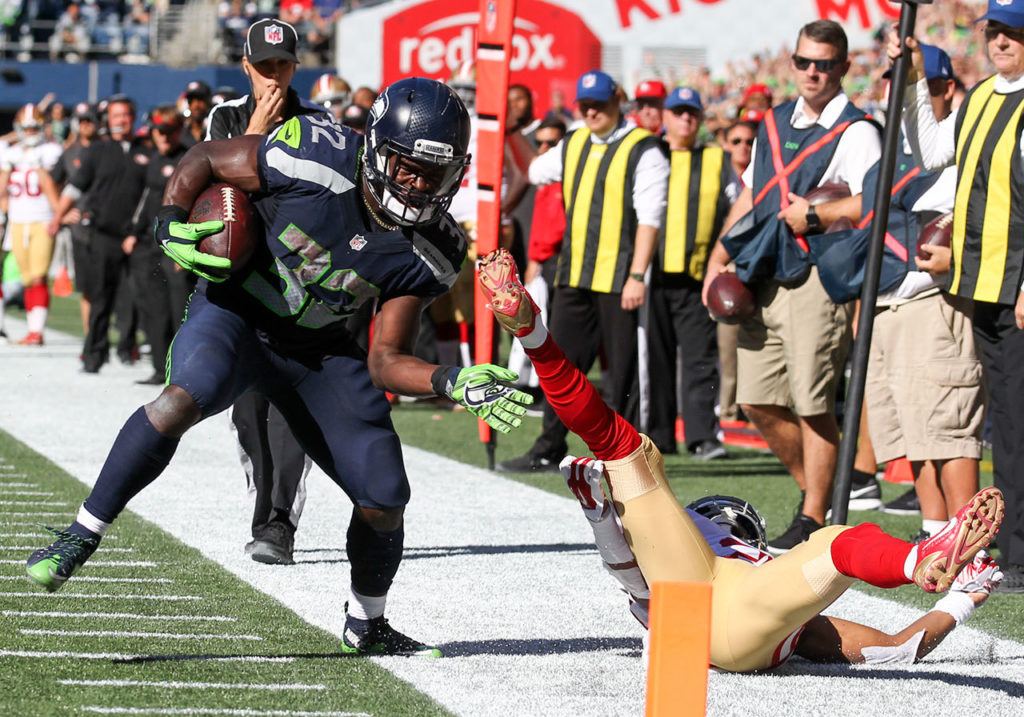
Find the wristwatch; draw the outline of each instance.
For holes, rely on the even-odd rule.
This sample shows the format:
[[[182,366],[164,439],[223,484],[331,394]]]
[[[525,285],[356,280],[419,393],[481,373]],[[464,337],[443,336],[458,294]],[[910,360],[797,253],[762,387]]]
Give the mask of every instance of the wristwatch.
[[[815,205],[808,208],[805,218],[807,225],[807,232],[813,234],[820,233],[823,228],[821,220],[816,211]]]
[[[642,272],[631,272],[628,274],[629,278],[642,282],[644,282],[645,278],[645,274]]]

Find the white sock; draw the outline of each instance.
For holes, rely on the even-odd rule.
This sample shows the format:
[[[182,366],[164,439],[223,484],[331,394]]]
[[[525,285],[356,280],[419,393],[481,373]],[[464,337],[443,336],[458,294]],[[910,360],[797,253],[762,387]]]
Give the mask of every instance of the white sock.
[[[368,620],[380,617],[384,614],[387,596],[372,597],[362,595],[353,589],[350,589],[350,596],[348,606],[348,614],[355,618],[363,620]]]
[[[528,334],[519,339],[525,349],[535,349],[540,347],[544,342],[548,335],[548,331],[538,316],[534,329]]]
[[[914,545],[909,552],[904,565],[904,572],[905,576],[909,581],[913,581],[914,570],[918,561],[919,551],[919,545]]]
[[[944,612],[952,616],[958,626],[964,623],[973,613],[976,607],[975,603],[968,593],[955,591],[950,591],[939,600],[932,610]]]
[[[105,535],[111,524],[103,521],[94,516],[87,510],[83,504],[80,508],[76,517],[76,521],[91,531],[101,536]]]
[[[26,317],[27,321],[28,331],[34,333],[42,333],[45,326],[48,311],[47,307],[37,306],[31,309]]]
[[[922,530],[926,532],[931,536],[937,535],[946,525],[948,521],[941,520],[922,519]]]

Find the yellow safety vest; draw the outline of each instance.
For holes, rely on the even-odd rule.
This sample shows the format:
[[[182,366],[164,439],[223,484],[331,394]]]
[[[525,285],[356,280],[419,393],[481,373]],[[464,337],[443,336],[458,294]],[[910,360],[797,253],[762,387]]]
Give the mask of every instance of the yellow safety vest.
[[[556,275],[556,284],[606,293],[619,293],[627,276],[632,258],[637,222],[632,202],[632,190],[635,167],[644,151],[658,141],[650,131],[634,127],[621,138],[609,144],[598,144],[590,141],[590,131],[584,127],[569,134],[563,144],[563,199],[566,211],[566,228]]]
[[[1019,149],[1024,120],[1024,90],[1005,95],[995,92],[995,76],[975,85],[967,96],[957,121],[956,136],[956,158],[958,173],[952,236],[952,268],[949,280],[949,293],[985,302],[1014,304],[1020,289],[1024,259],[1024,168]]]
[[[656,262],[661,271],[668,274],[686,274],[697,280],[703,279],[710,250],[716,240],[729,209],[729,203],[724,191],[725,152],[717,145],[687,150],[672,151],[670,157],[671,172],[669,182],[665,223],[661,232]]]

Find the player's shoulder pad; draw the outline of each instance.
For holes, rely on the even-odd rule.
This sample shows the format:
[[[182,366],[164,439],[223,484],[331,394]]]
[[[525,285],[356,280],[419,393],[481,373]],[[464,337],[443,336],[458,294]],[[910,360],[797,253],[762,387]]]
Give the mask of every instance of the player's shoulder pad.
[[[414,251],[421,260],[430,268],[437,280],[450,288],[455,282],[467,254],[468,242],[465,233],[447,212],[440,220],[429,225],[418,227],[411,233]]]
[[[264,160],[268,170],[275,171],[290,179],[318,185],[340,195],[355,186],[357,150],[359,143],[349,130],[336,123],[329,116],[321,114],[306,114],[290,118],[268,135],[263,147]]]

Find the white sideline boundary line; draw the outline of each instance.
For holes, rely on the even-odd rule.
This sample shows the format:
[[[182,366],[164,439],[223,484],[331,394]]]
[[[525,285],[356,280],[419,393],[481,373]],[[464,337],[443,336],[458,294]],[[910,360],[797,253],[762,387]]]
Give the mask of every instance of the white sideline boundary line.
[[[69,651],[49,651],[15,650],[0,649],[0,657],[40,659],[80,659],[129,661],[142,659],[150,656],[139,654],[115,653],[96,653]],[[294,662],[296,658],[284,656],[264,656],[248,655],[242,656],[227,655],[214,657],[204,656],[203,661],[222,662],[249,662],[290,663]]]
[[[74,576],[75,583],[107,583],[130,584],[170,584],[174,581],[169,578],[130,578],[108,577],[86,576]],[[26,576],[22,575],[8,576],[10,575],[2,575],[0,580],[25,580]]]
[[[35,506],[58,507],[68,507],[69,503],[62,501],[24,501],[0,500],[0,505],[5,506],[13,506],[28,507]]]
[[[0,490],[0,495],[5,496],[19,495],[24,496],[51,497],[55,494],[51,491],[20,490]],[[29,484],[18,484],[27,486]]]
[[[124,561],[112,560],[110,561],[98,560],[96,561],[90,561],[86,564],[90,567],[121,567],[144,568],[154,568],[160,566],[161,563],[150,561]],[[7,565],[25,565],[25,560],[9,559],[1,559],[0,564]]]
[[[121,638],[125,637],[155,639],[192,640],[224,640],[263,641],[262,637],[255,635],[184,633],[153,632],[139,631],[89,630],[63,630],[51,629],[19,628],[18,632],[23,635],[44,636],[75,637],[108,637]]]
[[[162,621],[195,621],[218,622],[238,622],[236,617],[216,615],[205,616],[191,615],[169,615],[165,614],[151,615],[142,615],[135,613],[87,611],[82,612],[60,611],[37,611],[3,610],[0,614],[9,617],[33,617],[76,618],[121,619]]]
[[[0,592],[0,597],[27,597],[42,598],[52,600],[85,599],[143,600],[177,602],[191,602],[204,600],[201,596],[187,595],[160,595],[124,593],[120,594],[106,594],[74,592],[63,592],[56,594],[42,591],[38,592]]]
[[[194,707],[176,708],[145,708],[87,706],[79,708],[82,711],[101,714],[158,715],[222,715],[232,717],[371,717],[368,713],[358,712],[270,710],[262,710]]]
[[[65,512],[26,512],[0,511],[0,516],[26,517],[47,518],[73,518],[74,512],[70,510]]]
[[[323,691],[329,689],[325,684],[253,683],[206,682],[124,680],[109,679],[97,680],[73,679],[60,679],[58,684],[70,686],[105,687],[148,687],[164,689],[202,689],[235,690],[294,691],[302,690]]]

